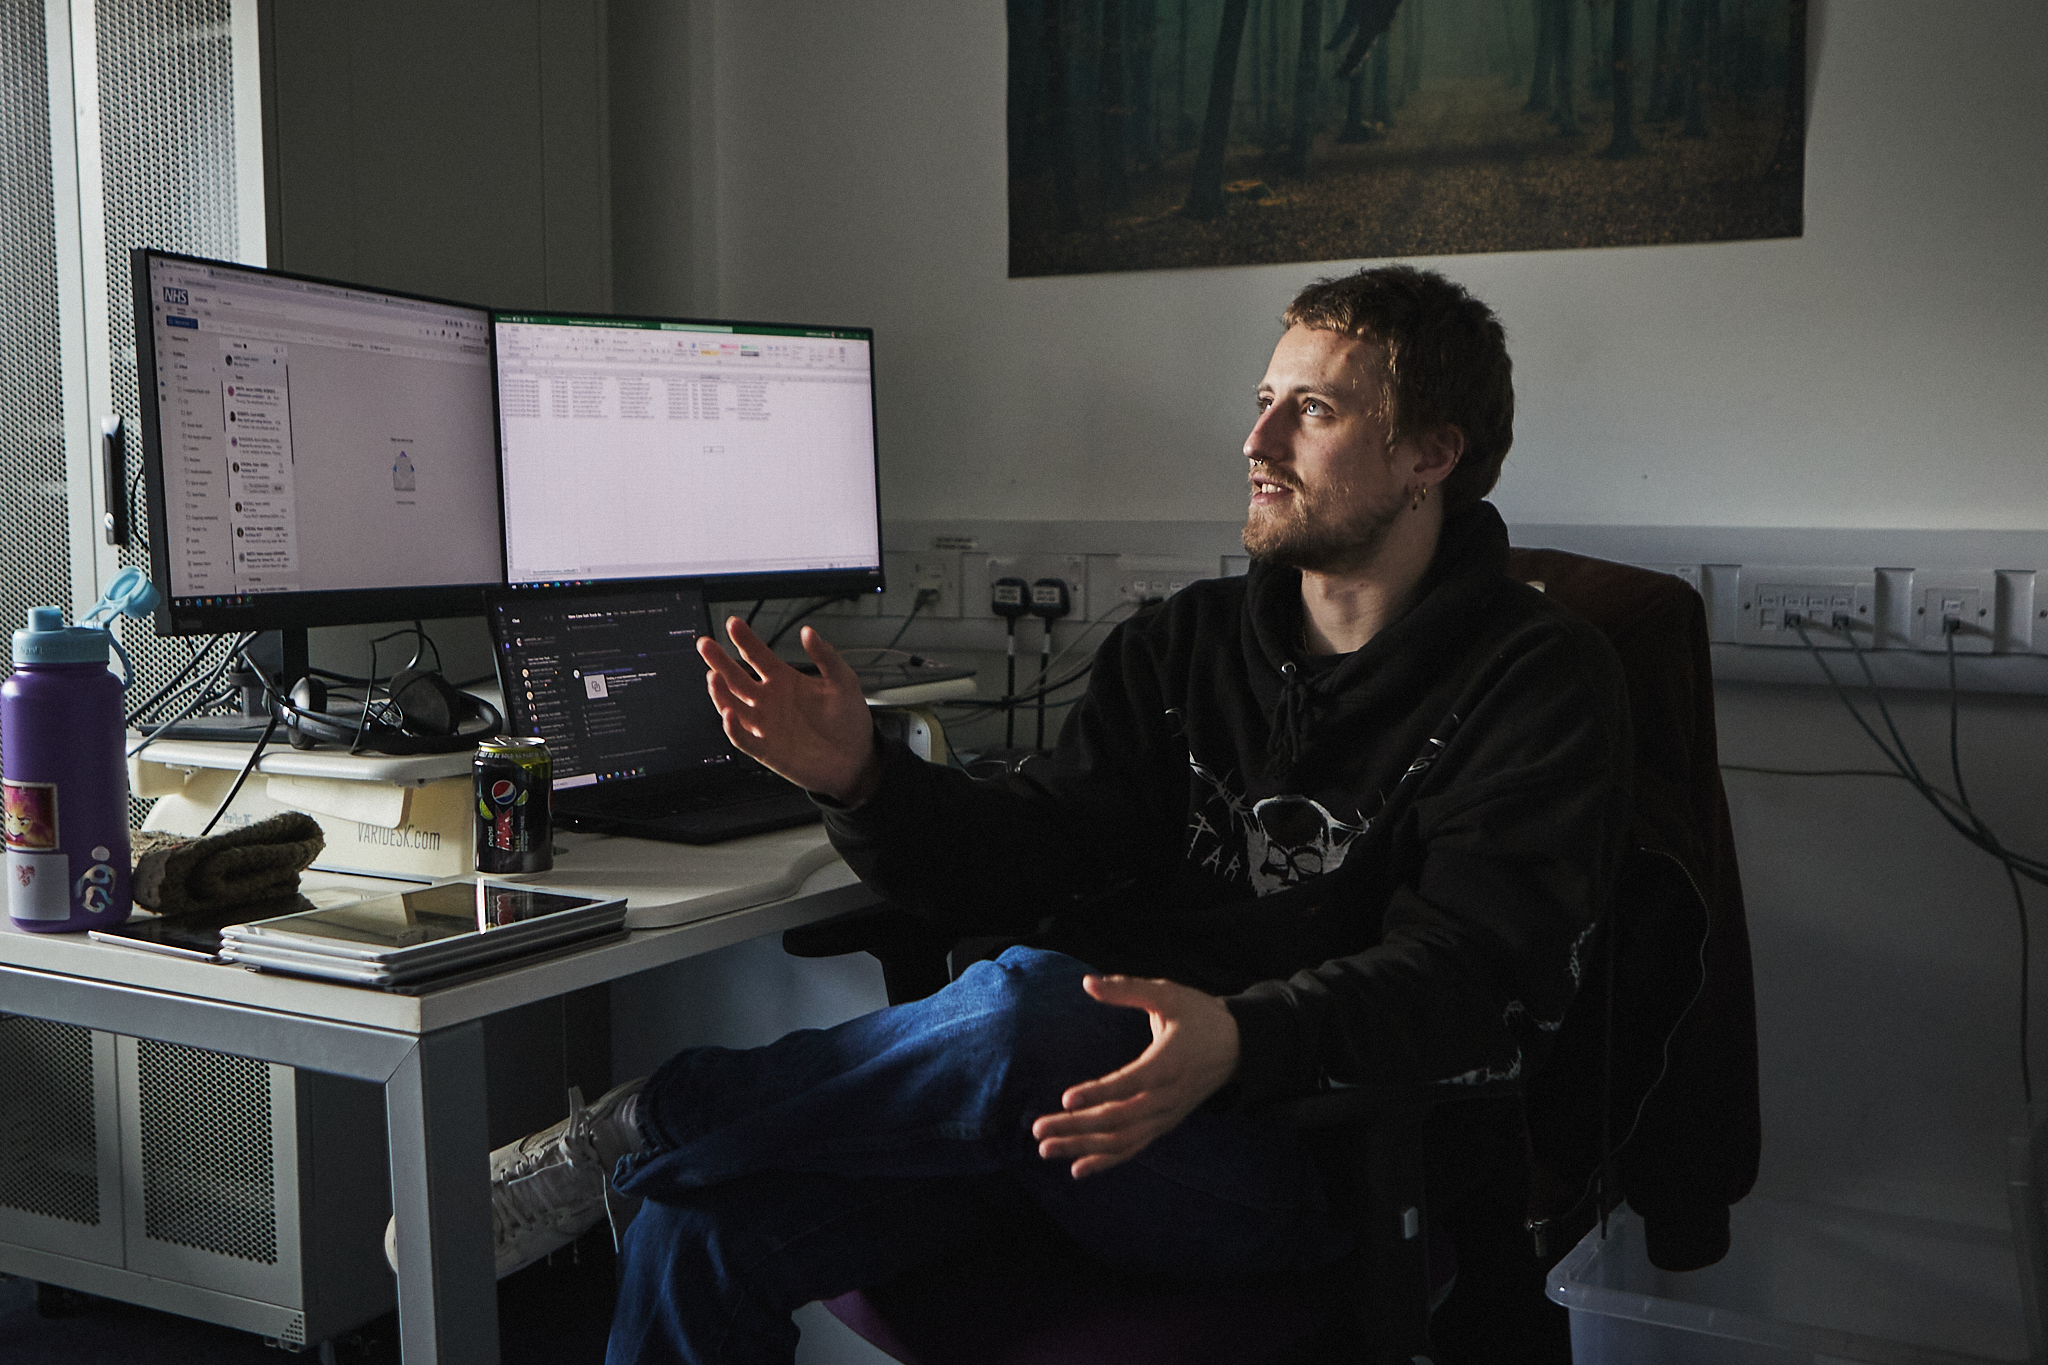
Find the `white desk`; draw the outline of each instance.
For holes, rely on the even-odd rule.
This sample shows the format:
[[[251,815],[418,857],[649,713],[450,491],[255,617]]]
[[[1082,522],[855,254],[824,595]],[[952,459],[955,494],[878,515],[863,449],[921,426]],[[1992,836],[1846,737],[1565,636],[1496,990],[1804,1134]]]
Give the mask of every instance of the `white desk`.
[[[393,1201],[400,1220],[398,1294],[402,1355],[406,1365],[495,1365],[498,1349],[488,1181],[482,1020],[493,1014],[862,907],[875,899],[837,861],[808,876],[797,894],[769,904],[730,908],[752,852],[771,873],[787,866],[793,846],[825,837],[815,826],[709,848],[588,837],[568,839],[555,872],[527,880],[628,894],[629,906],[681,913],[694,900],[709,912],[687,924],[636,931],[623,940],[417,997],[293,979],[96,943],[82,936],[0,932],[0,1011],[373,1081],[384,1088]],[[338,884],[331,874],[309,874],[308,885]]]

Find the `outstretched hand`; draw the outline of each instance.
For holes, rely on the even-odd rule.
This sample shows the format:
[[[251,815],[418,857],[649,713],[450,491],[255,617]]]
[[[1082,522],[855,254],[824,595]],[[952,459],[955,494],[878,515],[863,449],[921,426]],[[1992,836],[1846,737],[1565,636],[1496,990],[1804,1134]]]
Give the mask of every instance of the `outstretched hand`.
[[[1133,1156],[1174,1127],[1224,1085],[1235,1072],[1240,1055],[1237,1021],[1220,999],[1171,981],[1089,974],[1082,983],[1092,997],[1108,1004],[1147,1011],[1154,1040],[1134,1061],[1106,1076],[1070,1087],[1062,1096],[1062,1111],[1038,1118],[1032,1128],[1042,1159],[1072,1161],[1071,1173],[1076,1179],[1107,1170]]]
[[[803,627],[800,638],[804,650],[819,670],[816,676],[805,675],[781,660],[737,615],[727,619],[727,632],[744,665],[708,635],[698,639],[698,650],[708,666],[706,685],[722,720],[726,736],[735,747],[799,786],[851,805],[866,798],[880,775],[872,722],[857,676],[828,642],[810,626]]]

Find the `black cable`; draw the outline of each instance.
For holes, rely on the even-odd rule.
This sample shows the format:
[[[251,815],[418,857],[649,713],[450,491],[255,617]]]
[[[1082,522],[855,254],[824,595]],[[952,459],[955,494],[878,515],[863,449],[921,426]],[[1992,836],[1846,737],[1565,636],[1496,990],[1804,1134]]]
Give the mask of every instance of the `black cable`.
[[[1007,619],[1007,669],[1006,686],[1001,705],[1005,715],[1005,749],[1014,749],[1014,735],[1016,688],[1016,667],[1015,616]]]
[[[1017,707],[1034,702],[1042,695],[1049,697],[1084,680],[1095,666],[1092,660],[1071,674],[1059,680],[1015,696],[1006,696],[993,700],[948,700],[931,703],[939,707],[966,710],[971,713],[962,719],[971,721],[981,715],[993,715],[1000,711],[1013,713]]]
[[[136,726],[140,720],[176,691],[182,691],[181,683],[195,675],[202,659],[228,637],[221,635],[209,636],[205,645],[193,653],[191,658],[158,691],[128,714],[124,723],[129,726]]]
[[[1956,621],[1945,619],[1942,624],[1946,649],[1949,692],[1949,745],[1952,775],[1958,800],[1967,810],[1969,803],[1960,766],[1958,737],[1959,715],[1959,691],[1957,679],[1954,639]]]
[[[767,598],[757,599],[745,618],[745,622],[751,629],[756,618],[765,605]]]
[[[1790,622],[1853,718],[1918,793],[1965,839],[2000,862],[2015,898],[2020,940],[2019,1058],[2024,1102],[2032,1106],[2031,1072],[2027,1032],[2030,1014],[2030,929],[2028,913],[2020,877],[2048,885],[2041,861],[2008,851],[1968,802],[1960,766],[1958,735],[1959,694],[1954,661],[1953,632],[1948,621],[1943,623],[1948,649],[1951,764],[1958,791],[1952,799],[1924,780],[1892,720],[1867,662],[1844,623],[1843,633],[1862,667],[1867,687],[1898,749],[1896,754],[1886,747],[1851,701],[1796,617]],[[1945,807],[1944,798],[1956,806],[1968,821],[1968,827]]]
[[[1045,680],[1050,671],[1053,624],[1052,617],[1042,618],[1041,683]],[[1043,753],[1045,748],[1046,692],[1042,686],[1036,699],[1036,742],[1034,748]]]
[[[1855,641],[1853,634],[1845,624],[1842,632],[1865,679],[1865,684],[1892,739],[1898,750],[1901,761],[1916,782],[1926,786],[1925,780],[1907,749],[1885,702],[1867,658]]]
[[[416,637],[416,646],[413,656],[404,668],[408,670],[419,667],[423,650],[432,649],[434,657],[434,672],[440,672],[443,666],[438,646],[424,630],[422,621],[415,619],[410,628],[410,633]],[[387,639],[407,633],[404,628],[382,638]]]
[[[1923,778],[1907,753],[1902,757],[1885,744],[1850,698],[1816,646],[1808,638],[1801,622],[1793,619],[1792,624],[1836,694],[1858,725],[1916,791],[1935,808],[1945,822],[1972,844],[1995,857],[2011,858],[2024,877],[2048,886],[2048,863],[2006,850],[1985,832],[1964,823],[1949,811],[1943,803],[1954,801]],[[1889,719],[1888,709],[1884,708],[1881,697],[1874,697],[1882,713]],[[1876,685],[1873,679],[1868,686],[1875,693]]]
[[[2010,860],[2001,860],[2015,901],[2019,927],[2020,945],[2019,970],[2019,1055],[2024,1103],[2031,1108],[2032,1096],[2028,1033],[2030,1010],[2030,932],[2027,906],[2017,872]]]
[[[273,735],[279,720],[280,712],[272,708],[264,731],[252,749],[251,753],[235,780],[198,837],[203,839],[208,836],[222,816],[228,809],[255,767],[265,747]]]
[[[894,649],[901,640],[920,611],[928,601],[935,603],[939,595],[938,590],[927,588],[918,590],[910,613],[887,645],[883,647],[883,652]]]
[[[215,699],[212,691],[225,675],[237,655],[254,637],[252,632],[241,637],[239,642],[220,662],[194,698],[169,720],[157,725],[134,746],[126,751],[126,757],[132,757],[151,745],[175,725],[189,717],[204,705]]]
[[[797,625],[810,615],[824,607],[840,601],[852,600],[858,594],[840,594],[821,598],[779,625],[775,633],[767,642],[768,647],[772,649],[792,627]]]
[[[1778,776],[1824,778],[1867,777],[1897,780],[1904,780],[1904,774],[1892,769],[1794,769],[1723,763],[1718,765],[1722,771]]]
[[[2029,1046],[2030,986],[2030,930],[2027,904],[2011,857],[2000,857],[2015,901],[2020,941],[2019,968],[2019,1055],[2024,1103],[2031,1108],[2032,1098]],[[1951,766],[1957,799],[1976,827],[1988,836],[1990,832],[1976,815],[1969,802],[1960,764],[1959,743],[1959,689],[1956,670],[1955,633],[1959,623],[1946,618],[1942,623],[1946,648],[1949,690],[1949,742]]]

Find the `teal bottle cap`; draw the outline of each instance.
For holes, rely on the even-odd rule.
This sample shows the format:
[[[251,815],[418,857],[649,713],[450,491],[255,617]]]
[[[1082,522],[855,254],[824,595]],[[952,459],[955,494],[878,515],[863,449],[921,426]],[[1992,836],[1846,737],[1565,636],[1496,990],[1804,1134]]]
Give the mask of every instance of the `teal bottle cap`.
[[[108,663],[111,638],[107,630],[96,627],[68,627],[64,625],[62,609],[55,607],[34,607],[29,610],[27,628],[13,633],[12,658],[14,664],[96,663],[104,666]]]

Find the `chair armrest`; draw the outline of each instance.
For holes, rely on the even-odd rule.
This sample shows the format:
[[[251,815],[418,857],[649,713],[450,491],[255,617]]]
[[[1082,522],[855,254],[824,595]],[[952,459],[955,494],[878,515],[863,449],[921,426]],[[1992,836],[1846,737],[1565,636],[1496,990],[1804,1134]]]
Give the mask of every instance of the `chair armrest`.
[[[1277,1102],[1262,1111],[1264,1115],[1290,1129],[1311,1130],[1343,1125],[1375,1126],[1391,1118],[1422,1119],[1441,1104],[1512,1098],[1520,1093],[1518,1085],[1450,1086],[1433,1085],[1397,1086],[1361,1085],[1337,1087]]]
[[[1372,1127],[1394,1117],[1421,1118],[1434,1108],[1439,1097],[1424,1087],[1359,1086],[1337,1088],[1278,1102],[1264,1111],[1265,1116],[1289,1129],[1310,1130],[1352,1125]]]
[[[867,952],[881,963],[888,1003],[899,1004],[923,998],[949,983],[948,956],[954,940],[894,905],[879,904],[785,931],[781,940],[785,952],[794,956],[816,958]]]

